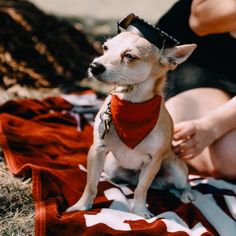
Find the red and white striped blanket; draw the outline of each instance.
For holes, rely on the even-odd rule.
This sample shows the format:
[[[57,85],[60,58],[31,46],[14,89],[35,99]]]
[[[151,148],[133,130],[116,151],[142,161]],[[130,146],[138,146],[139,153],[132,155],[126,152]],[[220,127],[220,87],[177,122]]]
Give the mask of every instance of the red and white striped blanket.
[[[92,126],[83,113],[87,111],[94,111],[94,105],[98,105],[95,95],[89,93],[81,96],[49,98],[42,101],[34,100],[21,100],[8,102],[0,107],[0,140],[4,155],[10,169],[15,175],[31,174],[33,183],[33,196],[35,203],[35,235],[70,235],[74,236],[81,235],[157,235],[204,236],[209,235],[232,236],[236,235],[236,181],[229,182],[221,179],[203,178],[196,176],[190,176],[190,180],[196,199],[193,203],[183,204],[173,195],[165,190],[155,190],[151,189],[148,191],[147,202],[149,208],[156,216],[147,220],[130,212],[133,200],[134,186],[124,185],[117,185],[106,180],[105,175],[101,177],[98,189],[98,194],[91,210],[82,212],[65,213],[66,208],[76,202],[81,195],[85,186],[86,176],[86,155],[92,140]],[[82,112],[80,114],[71,111],[74,110]],[[77,103],[76,109],[71,103]]]

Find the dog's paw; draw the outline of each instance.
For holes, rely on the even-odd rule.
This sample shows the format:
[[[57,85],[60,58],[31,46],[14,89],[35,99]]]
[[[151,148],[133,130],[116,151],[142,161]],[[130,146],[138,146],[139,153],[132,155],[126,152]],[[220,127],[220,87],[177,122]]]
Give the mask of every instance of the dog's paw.
[[[134,213],[146,219],[150,219],[150,218],[154,217],[154,214],[149,211],[148,208],[144,207],[145,208],[135,208],[133,209],[133,213]]]
[[[84,204],[79,201],[77,203],[68,208],[67,208],[66,212],[82,211],[84,211],[88,210],[92,208],[92,204]]]
[[[195,197],[191,189],[185,189],[182,193],[182,195],[180,197],[181,202],[186,204],[195,200]]]

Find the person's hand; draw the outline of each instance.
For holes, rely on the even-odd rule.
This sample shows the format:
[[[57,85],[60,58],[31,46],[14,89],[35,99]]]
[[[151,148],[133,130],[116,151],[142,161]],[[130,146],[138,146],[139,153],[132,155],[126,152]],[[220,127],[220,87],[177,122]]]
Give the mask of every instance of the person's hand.
[[[193,158],[199,154],[208,146],[215,141],[212,133],[211,126],[206,120],[190,120],[192,121],[187,121],[181,122],[176,124],[174,128],[174,139],[178,144],[174,147],[174,151],[176,155],[185,160],[188,160]]]

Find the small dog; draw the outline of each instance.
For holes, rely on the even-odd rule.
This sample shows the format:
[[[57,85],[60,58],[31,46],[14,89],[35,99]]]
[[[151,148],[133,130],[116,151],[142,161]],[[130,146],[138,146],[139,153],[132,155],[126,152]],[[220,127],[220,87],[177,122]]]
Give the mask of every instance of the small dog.
[[[95,77],[96,79],[105,83],[115,85],[111,95],[107,97],[95,119],[94,130],[94,141],[88,153],[87,174],[87,183],[83,194],[79,201],[66,210],[67,212],[90,209],[97,192],[97,186],[103,169],[111,179],[127,181],[132,184],[137,184],[134,194],[134,204],[132,208],[133,212],[145,218],[151,218],[153,215],[146,206],[146,200],[147,190],[151,187],[156,189],[173,187],[178,190],[178,195],[183,203],[194,200],[187,177],[188,171],[185,163],[176,157],[171,149],[173,130],[173,125],[172,120],[165,106],[162,96],[165,83],[165,76],[168,70],[173,70],[178,65],[187,59],[196,47],[195,43],[177,46],[169,46],[165,47],[166,37],[161,30],[164,46],[159,48],[146,38],[136,23],[133,25],[129,23],[131,27],[124,32],[119,33],[118,35],[104,43],[103,48],[104,54],[93,61],[90,66],[89,71],[90,77]],[[133,15],[136,22],[147,24],[137,17]]]

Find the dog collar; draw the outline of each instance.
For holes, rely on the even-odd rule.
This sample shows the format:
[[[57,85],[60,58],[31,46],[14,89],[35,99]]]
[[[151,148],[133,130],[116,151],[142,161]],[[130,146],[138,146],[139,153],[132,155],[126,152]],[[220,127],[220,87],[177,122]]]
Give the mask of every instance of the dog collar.
[[[112,119],[114,125],[118,135],[123,142],[127,146],[132,149],[140,143],[151,131],[157,123],[160,111],[162,97],[158,95],[147,101],[142,103],[134,103],[124,100],[119,99],[119,97],[113,94],[111,98],[110,108]]]
[[[179,41],[174,38],[163,31],[157,27],[154,27],[146,22],[142,19],[132,13],[117,23],[118,33],[120,33],[122,28],[128,31],[134,31],[128,27],[130,26],[130,25],[136,28],[141,34],[140,36],[144,37],[146,39],[160,49],[165,48],[173,47],[180,43],[179,42]]]

